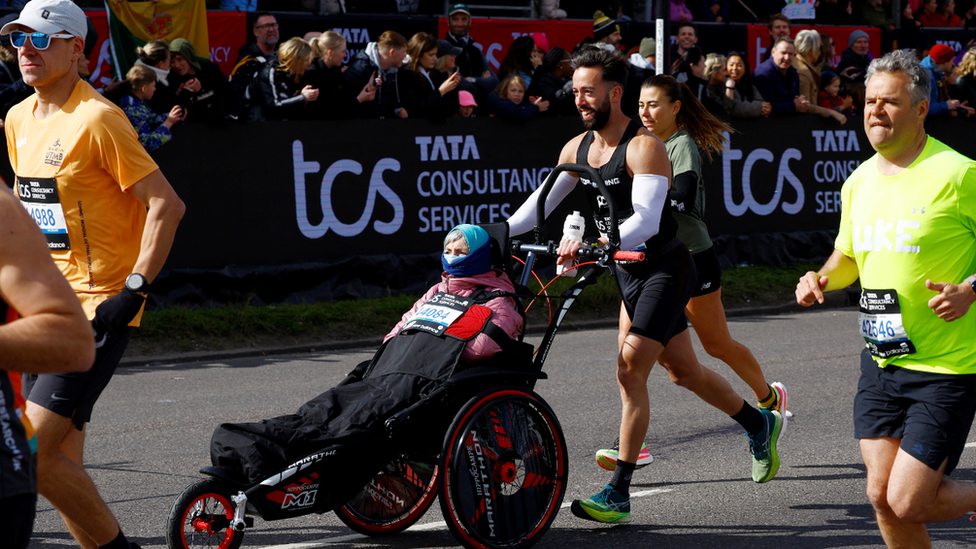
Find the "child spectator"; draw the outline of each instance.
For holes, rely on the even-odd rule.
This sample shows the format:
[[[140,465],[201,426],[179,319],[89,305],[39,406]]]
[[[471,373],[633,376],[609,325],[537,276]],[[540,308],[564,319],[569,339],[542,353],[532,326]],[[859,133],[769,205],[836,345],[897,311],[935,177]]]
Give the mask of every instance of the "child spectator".
[[[459,117],[475,117],[474,111],[478,106],[472,94],[467,91],[462,90],[458,92],[459,94],[459,104],[460,104],[458,112],[456,116]]]
[[[530,97],[528,101],[524,101],[527,88],[524,80],[515,73],[505,78],[496,90],[491,93],[488,98],[488,105],[492,113],[502,118],[519,121],[526,121],[531,119],[541,112],[545,112],[549,106],[549,102],[537,97]]]
[[[832,71],[825,71],[821,73],[821,88],[817,97],[818,105],[825,108],[830,109],[848,116],[854,115],[853,103],[853,99],[849,94],[842,98],[840,97],[841,77]]]
[[[138,135],[140,143],[149,151],[155,150],[171,139],[172,135],[170,130],[174,124],[184,120],[185,116],[182,108],[178,106],[173,106],[168,115],[158,114],[149,107],[147,101],[151,99],[156,89],[157,79],[155,72],[147,66],[137,64],[130,69],[126,76],[126,81],[131,91],[121,98],[121,108],[132,124]]]

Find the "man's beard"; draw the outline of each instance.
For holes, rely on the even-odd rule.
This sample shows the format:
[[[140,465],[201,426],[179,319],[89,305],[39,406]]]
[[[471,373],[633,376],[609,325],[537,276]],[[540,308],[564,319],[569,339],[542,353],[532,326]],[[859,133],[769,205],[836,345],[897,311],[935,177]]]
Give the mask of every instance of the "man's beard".
[[[606,126],[609,120],[611,111],[611,105],[608,97],[607,96],[599,108],[593,111],[593,117],[589,119],[582,118],[584,128],[589,131],[600,131]]]

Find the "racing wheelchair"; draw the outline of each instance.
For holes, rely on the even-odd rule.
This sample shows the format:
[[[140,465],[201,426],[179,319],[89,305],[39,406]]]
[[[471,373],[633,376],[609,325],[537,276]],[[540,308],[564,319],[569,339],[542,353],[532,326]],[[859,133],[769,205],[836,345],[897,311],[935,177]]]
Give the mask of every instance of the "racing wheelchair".
[[[526,289],[538,256],[555,256],[558,242],[543,242],[545,202],[557,175],[564,171],[584,172],[595,183],[611,210],[608,248],[583,247],[580,257],[594,262],[562,296],[563,304],[551,320],[534,358],[531,346],[520,342],[477,366],[454,372],[431,390],[404,404],[369,432],[340,437],[256,481],[232,467],[212,466],[200,470],[205,477],[184,489],[173,504],[167,522],[166,539],[169,549],[217,548],[237,549],[257,516],[267,522],[332,511],[351,529],[371,537],[398,534],[418,521],[437,498],[449,530],[464,547],[481,549],[528,548],[540,540],[555,519],[565,492],[568,469],[567,450],[561,427],[551,407],[533,390],[536,382],[548,378],[541,370],[560,325],[578,295],[605,269],[613,271],[615,260],[642,260],[641,253],[612,251],[619,242],[616,208],[598,173],[587,165],[566,164],[555,167],[542,186],[533,245],[509,240],[507,223],[483,226],[493,241],[493,263],[513,275],[512,255],[525,255],[519,298],[537,298]],[[357,366],[337,387],[362,383],[371,373],[369,361]]]

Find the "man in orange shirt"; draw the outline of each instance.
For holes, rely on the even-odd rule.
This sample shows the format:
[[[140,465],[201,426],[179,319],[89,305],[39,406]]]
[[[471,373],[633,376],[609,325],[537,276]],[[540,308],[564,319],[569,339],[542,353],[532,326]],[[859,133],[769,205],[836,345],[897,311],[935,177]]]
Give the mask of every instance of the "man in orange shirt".
[[[28,418],[36,429],[38,441],[38,492],[53,504],[82,548],[130,549],[114,517],[83,467],[85,428],[95,402],[111,378],[131,336],[131,326],[138,326],[149,285],[164,265],[185,207],[151,158],[147,155],[123,112],[79,78],[76,67],[83,50],[87,26],[84,12],[69,0],[31,0],[17,19],[1,27],[0,35],[9,35],[16,49],[24,82],[35,89],[35,94],[9,111],[5,126],[8,149],[19,198],[46,235],[52,257],[79,298],[95,332],[96,360],[88,373],[24,376]]]

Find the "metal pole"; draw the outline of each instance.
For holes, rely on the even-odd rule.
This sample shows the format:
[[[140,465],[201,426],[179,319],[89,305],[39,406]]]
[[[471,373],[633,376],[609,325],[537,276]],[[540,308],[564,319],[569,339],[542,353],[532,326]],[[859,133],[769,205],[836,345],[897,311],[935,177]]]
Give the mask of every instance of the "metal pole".
[[[670,51],[670,11],[669,0],[654,0],[654,7],[656,27],[656,64],[655,71],[658,75],[666,73],[666,68],[670,66],[671,60],[669,59]]]

